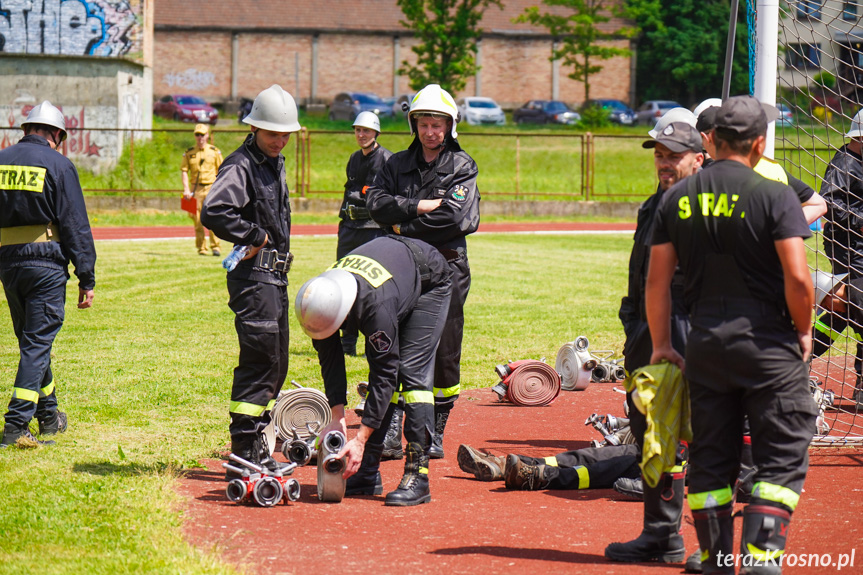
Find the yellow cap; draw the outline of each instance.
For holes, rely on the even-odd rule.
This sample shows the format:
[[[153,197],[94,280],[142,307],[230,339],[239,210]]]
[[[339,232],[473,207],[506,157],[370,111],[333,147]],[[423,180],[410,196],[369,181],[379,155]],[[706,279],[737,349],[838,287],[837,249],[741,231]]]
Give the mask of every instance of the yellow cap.
[[[209,129],[207,125],[205,124],[198,124],[195,126],[194,133],[197,135],[202,134],[200,135],[205,135],[209,133]]]

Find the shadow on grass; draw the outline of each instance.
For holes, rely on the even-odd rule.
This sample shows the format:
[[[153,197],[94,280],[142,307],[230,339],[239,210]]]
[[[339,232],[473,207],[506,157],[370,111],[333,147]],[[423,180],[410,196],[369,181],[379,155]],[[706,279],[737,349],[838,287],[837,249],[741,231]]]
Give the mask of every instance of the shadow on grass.
[[[77,463],[73,467],[73,472],[104,476],[113,475],[124,476],[128,477],[146,475],[165,475],[163,474],[179,475],[182,471],[182,469],[174,465],[158,462],[146,464],[142,464],[131,462],[116,463],[105,461],[101,462]]]

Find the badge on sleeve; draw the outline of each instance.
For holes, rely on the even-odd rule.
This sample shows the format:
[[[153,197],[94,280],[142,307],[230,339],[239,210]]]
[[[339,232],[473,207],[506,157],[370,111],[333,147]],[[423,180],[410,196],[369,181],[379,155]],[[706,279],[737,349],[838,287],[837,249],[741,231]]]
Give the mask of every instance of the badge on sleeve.
[[[469,191],[467,187],[459,184],[454,187],[452,193],[452,198],[457,201],[464,201]]]
[[[388,335],[383,330],[379,330],[369,337],[369,341],[377,352],[384,353],[388,352],[391,346],[392,342]]]

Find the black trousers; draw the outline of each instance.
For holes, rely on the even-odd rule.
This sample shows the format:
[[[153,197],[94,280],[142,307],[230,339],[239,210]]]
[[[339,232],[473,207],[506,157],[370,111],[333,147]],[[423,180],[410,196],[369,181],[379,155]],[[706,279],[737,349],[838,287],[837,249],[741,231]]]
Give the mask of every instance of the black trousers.
[[[461,350],[464,331],[464,306],[470,289],[471,281],[469,262],[466,253],[448,261],[452,274],[452,293],[446,318],[446,323],[440,341],[435,362],[434,385],[436,411],[448,411],[452,408],[460,393],[460,368]]]
[[[747,316],[714,310],[706,310],[693,316],[686,356],[692,412],[693,441],[691,447],[691,461],[689,490],[691,494],[712,492],[733,486],[738,476],[744,429],[744,417],[748,417],[751,432],[752,454],[757,470],[754,481],[786,488],[800,495],[808,466],[808,446],[814,433],[817,410],[808,388],[808,374],[800,352],[798,341],[789,320],[775,312],[751,311]]]
[[[234,370],[230,409],[231,420],[230,431],[232,436],[260,433],[269,424],[271,410],[287,376],[289,359],[289,307],[286,287],[253,281],[228,278],[229,305],[235,314],[235,325],[240,349],[238,366]]]
[[[374,239],[386,235],[383,229],[378,227],[374,228],[358,228],[352,227],[343,220],[341,220],[338,229],[337,260],[343,258],[355,249]],[[355,352],[358,338],[358,332],[356,328],[350,328],[341,330],[341,339],[344,348]]]
[[[399,324],[399,349],[398,388],[379,428],[373,432],[369,439],[371,444],[383,444],[399,395],[404,398],[404,437],[410,443],[418,443],[424,450],[429,447],[434,429],[434,402],[432,389],[435,364],[435,356],[446,322],[445,311],[450,303],[450,287],[444,284],[421,295],[411,314]]]
[[[560,453],[550,458],[536,458],[518,455],[523,462],[533,465],[546,464],[546,477],[551,480],[548,489],[594,489],[611,488],[616,480],[622,477],[637,479],[641,474],[639,463],[641,451],[635,443],[617,446],[608,446],[600,448],[587,448]]]
[[[68,275],[65,270],[34,266],[0,269],[0,275],[9,307],[14,331],[19,343],[20,358],[11,400],[5,417],[6,427],[17,430],[25,429],[34,415],[41,421],[53,415],[58,408],[51,367],[51,349],[55,338],[62,326],[65,315],[66,286]]]

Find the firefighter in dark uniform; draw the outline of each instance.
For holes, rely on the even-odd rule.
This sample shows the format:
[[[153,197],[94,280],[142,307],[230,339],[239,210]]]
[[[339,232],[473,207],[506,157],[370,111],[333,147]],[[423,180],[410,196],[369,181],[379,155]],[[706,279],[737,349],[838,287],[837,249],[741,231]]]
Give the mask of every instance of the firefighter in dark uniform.
[[[630,258],[627,296],[622,299],[619,316],[623,325],[626,338],[623,351],[626,371],[630,373],[649,364],[652,347],[647,321],[644,292],[650,255],[650,246],[656,210],[663,197],[673,185],[696,173],[701,167],[703,160],[701,136],[694,127],[696,117],[691,113],[672,117],[670,124],[660,119],[652,139],[643,143],[643,147],[654,150],[654,160],[659,183],[656,193],[646,200],[639,209],[633,247]],[[681,444],[675,466],[665,471],[656,488],[643,484],[644,513],[643,530],[633,541],[612,543],[605,548],[605,557],[613,561],[636,562],[646,561],[677,562],[684,559],[685,548],[680,531],[684,499],[684,483],[686,459],[686,448]],[[684,351],[689,328],[687,313],[683,303],[683,285],[682,276],[678,271],[671,286],[670,293],[673,304],[672,317],[672,340],[676,350]],[[634,405],[632,395],[627,395],[631,428],[640,452],[647,427],[646,417]]]
[[[744,417],[749,417],[756,474],[750,502],[745,509],[741,542],[741,573],[780,573],[776,563],[784,551],[789,522],[802,490],[808,464],[807,448],[815,430],[816,407],[809,393],[806,363],[811,347],[811,315],[813,295],[803,240],[811,235],[795,192],[787,185],[763,178],[752,169],[763,153],[768,122],[778,118],[778,111],[747,95],[727,99],[716,114],[714,134],[718,161],[710,168],[670,189],[658,207],[646,294],[649,327],[653,341],[652,363],[668,360],[685,369],[690,388],[693,435],[688,499],[699,539],[703,573],[734,573],[732,508],[733,486],[739,473]],[[685,360],[672,346],[669,325],[672,305],[667,291],[678,263],[684,274],[684,298],[692,320]]]
[[[377,115],[368,111],[359,113],[353,124],[356,141],[361,148],[350,156],[346,170],[347,180],[345,184],[344,198],[339,213],[338,241],[336,258],[340,259],[359,246],[385,234],[381,227],[372,219],[366,206],[366,192],[377,174],[392,153],[377,142],[377,138],[380,134],[380,121]],[[357,332],[347,333],[343,331],[341,338],[344,353],[352,356],[356,355]]]
[[[850,129],[846,136],[850,141],[836,152],[825,171],[821,192],[828,205],[823,234],[825,252],[831,262],[833,274],[838,275],[848,273],[850,282],[863,277],[863,110],[855,115]],[[849,325],[849,318],[838,313],[823,312],[817,317],[814,347],[814,353],[821,356]],[[863,405],[863,346],[860,342],[863,332],[855,330],[855,336],[858,341],[854,364],[857,379],[853,399]]]
[[[386,163],[367,193],[367,205],[374,220],[400,235],[421,239],[437,248],[447,260],[453,273],[453,285],[446,327],[439,346],[435,364],[435,434],[429,452],[431,458],[443,458],[443,435],[450,412],[460,393],[460,363],[464,324],[463,308],[470,288],[470,270],[466,248],[466,236],[478,229],[480,216],[477,183],[478,169],[471,157],[462,150],[457,140],[458,111],[452,96],[436,84],[424,87],[412,100],[408,115],[411,133],[417,135],[408,149],[394,154]]]
[[[204,124],[197,124],[194,131],[196,146],[189,148],[184,152],[181,167],[184,198],[196,198],[196,214],[192,216],[194,220],[196,239],[196,247],[199,255],[207,255],[205,229],[200,220],[202,206],[216,178],[219,168],[223,161],[221,152],[216,146],[207,143],[209,135],[209,127]],[[214,256],[221,256],[219,239],[215,234],[209,233],[210,247]]]
[[[284,161],[281,151],[287,143],[291,133],[299,130],[296,105],[291,95],[276,84],[257,95],[250,114],[242,120],[251,126],[251,132],[240,147],[227,157],[212,188],[205,201],[201,216],[202,223],[221,238],[236,245],[250,246],[249,254],[227,276],[230,308],[234,311],[240,350],[238,365],[235,369],[229,410],[232,452],[250,461],[274,468],[278,465],[270,456],[261,434],[270,421],[270,412],[287,375],[289,354],[289,305],[287,293],[288,274],[292,257],[290,253],[290,209]]]
[[[20,360],[5,421],[2,446],[34,447],[40,444],[54,444],[52,440],[37,441],[28,430],[31,419],[36,417],[41,435],[52,435],[67,430],[67,415],[59,410],[51,364],[51,347],[64,321],[69,261],[74,264],[79,283],[78,309],[90,308],[94,297],[96,252],[77,172],[71,161],[56,151],[67,136],[63,113],[46,100],[32,109],[22,126],[25,136],[16,144],[0,152],[0,275],[9,307],[14,331],[19,343]]]
[[[398,488],[386,496],[386,506],[411,506],[430,501],[427,450],[431,442],[434,421],[433,378],[435,352],[445,324],[451,289],[451,272],[444,257],[434,248],[419,240],[391,236],[376,239],[361,246],[336,262],[329,270],[305,283],[298,292],[295,305],[297,317],[305,332],[313,338],[332,414],[332,424],[320,434],[336,429],[346,432],[344,412],[347,390],[345,362],[338,335],[339,327],[352,327],[366,335],[365,353],[369,366],[368,392],[359,430],[339,455],[347,456],[346,495],[382,494],[382,482],[379,470],[384,439],[399,396],[406,397],[404,434],[407,440],[404,474]]]

